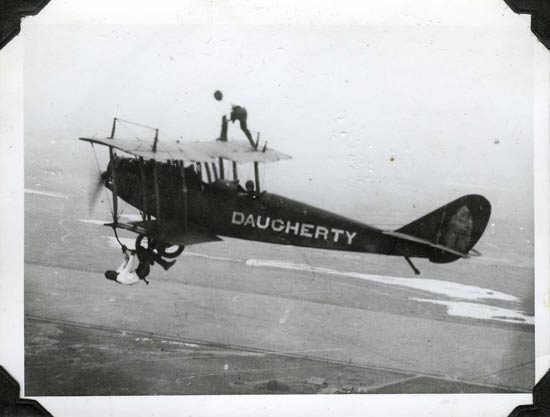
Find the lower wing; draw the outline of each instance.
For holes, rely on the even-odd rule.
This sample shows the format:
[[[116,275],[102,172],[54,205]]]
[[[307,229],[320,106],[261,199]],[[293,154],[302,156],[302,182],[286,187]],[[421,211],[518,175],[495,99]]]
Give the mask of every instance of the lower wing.
[[[173,245],[183,246],[223,240],[221,238],[207,231],[189,227],[185,228],[176,222],[159,222],[156,220],[142,221],[123,223],[118,222],[106,224],[108,226],[124,229],[135,233],[144,235],[160,242]]]

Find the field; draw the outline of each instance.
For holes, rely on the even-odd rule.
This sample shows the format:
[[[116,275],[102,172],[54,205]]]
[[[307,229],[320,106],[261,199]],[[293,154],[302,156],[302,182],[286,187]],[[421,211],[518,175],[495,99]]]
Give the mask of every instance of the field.
[[[172,394],[496,392],[529,392],[534,380],[533,273],[528,246],[524,253],[514,250],[519,227],[508,222],[506,227],[489,229],[477,248],[484,256],[442,265],[417,260],[421,275],[416,277],[402,258],[303,249],[228,239],[221,242],[188,247],[174,267],[167,272],[154,268],[149,285],[122,286],[104,279],[103,272],[120,264],[120,252],[110,229],[98,224],[110,217],[104,203],[91,219],[86,208],[86,195],[83,187],[74,187],[67,194],[44,182],[26,190],[25,213],[25,391],[27,395],[125,395]],[[384,213],[373,213],[373,217],[384,222]],[[131,245],[130,234],[122,237]]]

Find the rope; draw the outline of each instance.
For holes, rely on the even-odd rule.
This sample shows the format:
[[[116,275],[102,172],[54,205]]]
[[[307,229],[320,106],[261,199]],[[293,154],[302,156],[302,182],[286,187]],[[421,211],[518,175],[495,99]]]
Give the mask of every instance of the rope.
[[[262,167],[263,168],[261,173],[262,177],[262,182],[261,187],[262,191],[266,191],[266,189],[267,189],[265,180],[266,176],[266,171],[265,166],[261,165]]]
[[[117,229],[116,231],[116,227],[113,223],[112,227],[115,237],[117,241],[121,247],[121,249],[123,245],[124,246],[121,242],[118,236]]]
[[[140,138],[139,139],[139,134],[133,129],[127,126],[124,128],[128,130],[136,137],[134,138],[139,140]]]

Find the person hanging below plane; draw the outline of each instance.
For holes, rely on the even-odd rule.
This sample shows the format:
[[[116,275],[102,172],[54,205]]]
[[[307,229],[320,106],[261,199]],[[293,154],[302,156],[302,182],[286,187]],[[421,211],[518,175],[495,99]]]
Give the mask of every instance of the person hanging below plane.
[[[139,245],[136,248],[137,257],[139,261],[139,264],[135,272],[137,273],[138,278],[144,280],[148,284],[150,283],[145,279],[150,273],[150,267],[156,263],[158,264],[166,271],[172,267],[175,263],[175,261],[167,261],[160,255],[153,250],[149,248],[145,248]],[[154,247],[156,242],[152,241],[150,246]]]
[[[139,263],[137,270],[136,268],[136,273],[139,279],[144,280],[147,285],[149,284],[146,278],[150,273],[150,267],[153,263],[152,256],[152,251],[146,249],[141,246],[136,246],[136,252],[138,257]]]
[[[128,250],[126,246],[122,245],[123,258],[123,262],[116,271],[110,270],[105,272],[105,277],[110,280],[116,281],[118,283],[125,285],[131,285],[137,283],[140,279],[136,273],[137,265],[136,255],[136,251]]]
[[[254,142],[252,135],[247,126],[247,111],[244,107],[237,105],[232,105],[232,109],[229,118],[232,123],[238,120],[241,129],[247,138],[252,147],[255,149],[257,145]],[[228,122],[226,114],[222,118],[222,127],[220,136],[219,141],[227,141],[227,124]],[[223,98],[223,94],[218,89],[214,94],[214,96],[217,101],[221,101]]]

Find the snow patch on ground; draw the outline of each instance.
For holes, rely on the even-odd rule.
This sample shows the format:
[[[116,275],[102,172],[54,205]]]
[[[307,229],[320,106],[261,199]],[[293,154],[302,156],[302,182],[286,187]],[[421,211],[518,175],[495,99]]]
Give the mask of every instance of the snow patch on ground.
[[[451,298],[470,300],[477,300],[488,299],[504,301],[518,301],[518,298],[512,295],[485,288],[448,281],[432,279],[410,278],[374,275],[362,273],[338,271],[333,269],[273,260],[248,259],[245,265],[253,267],[267,267],[324,274],[336,276],[352,277],[383,284],[410,288],[445,296]]]
[[[31,194],[44,196],[56,198],[66,199],[70,198],[68,196],[60,193],[49,192],[45,191],[28,188],[25,188],[24,191],[27,194]]]
[[[446,306],[448,315],[461,317],[472,318],[482,320],[494,320],[512,323],[516,323],[534,325],[534,316],[529,316],[524,312],[483,304],[459,301],[453,301],[435,300],[415,298],[409,298],[412,300],[420,302],[436,304]]]
[[[85,223],[87,223],[99,225],[103,225],[110,222],[109,220],[105,220],[87,219],[78,219],[78,221]]]

